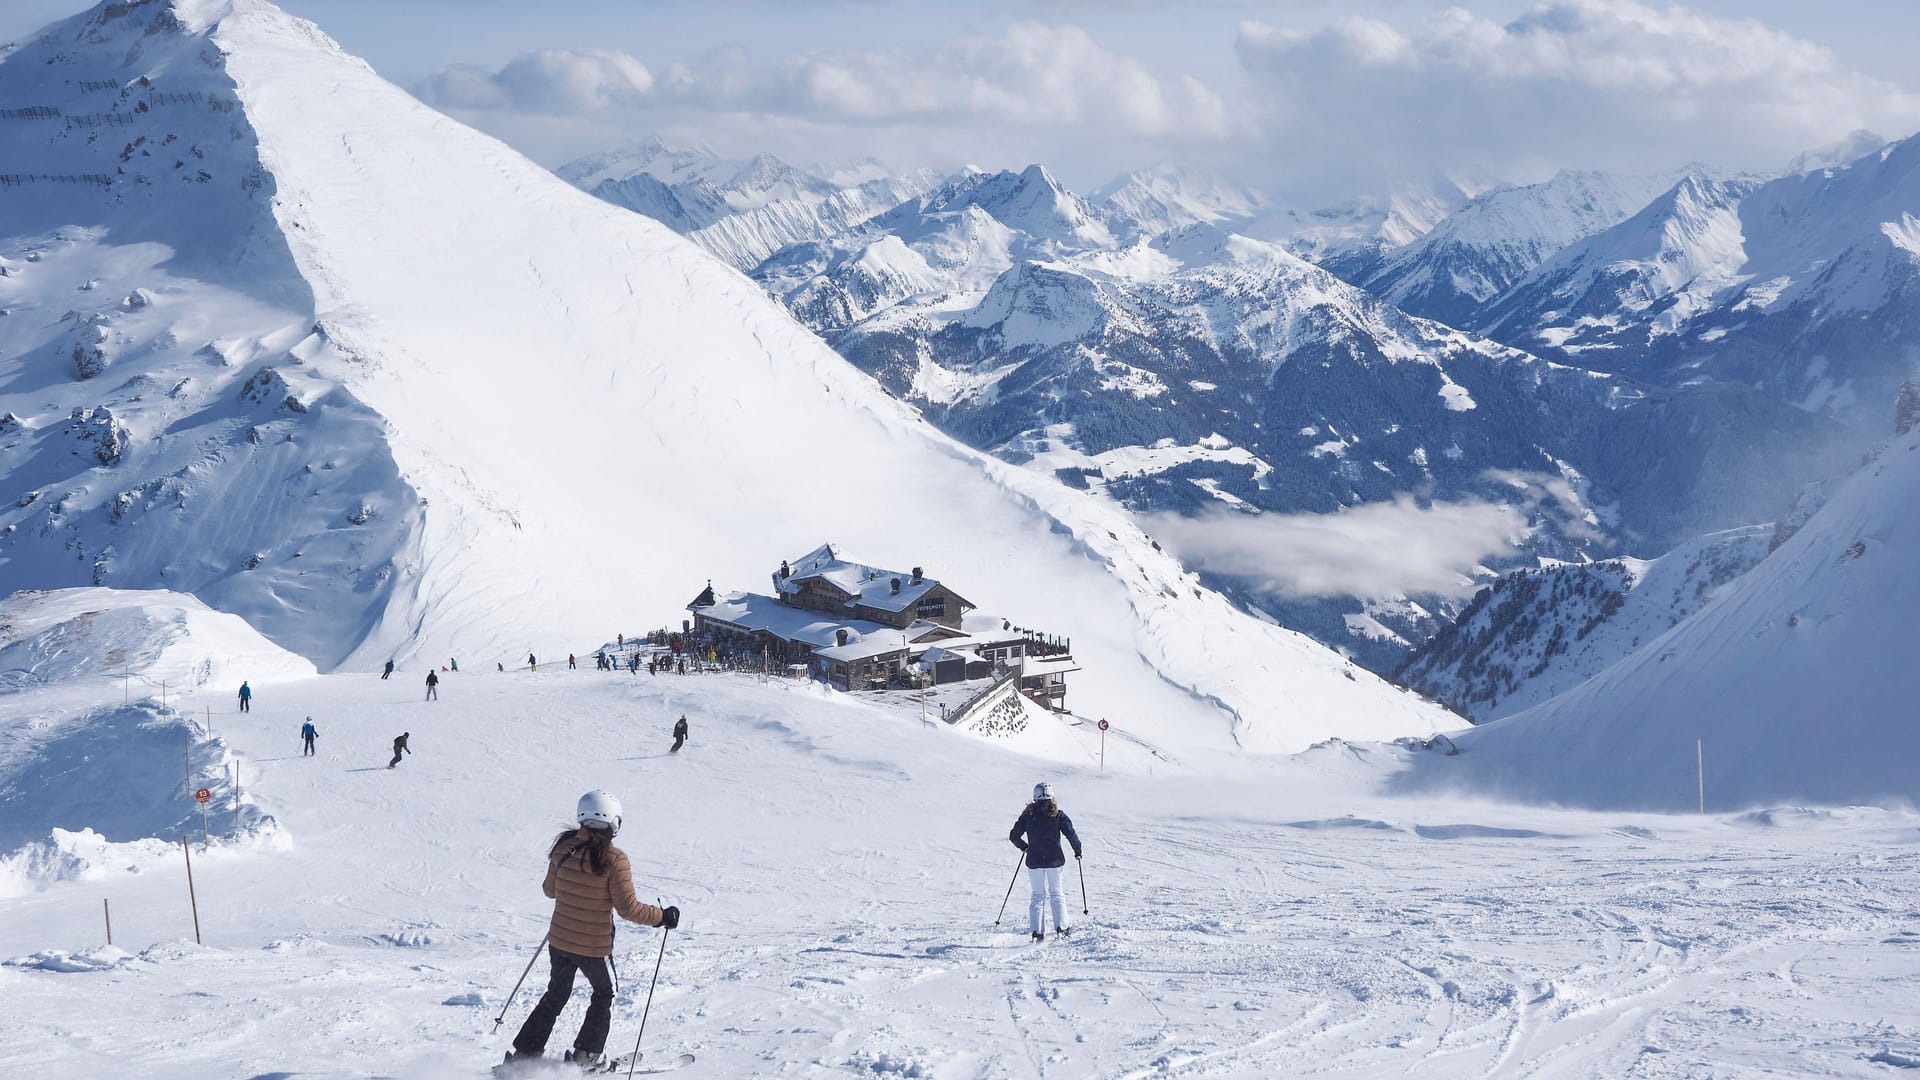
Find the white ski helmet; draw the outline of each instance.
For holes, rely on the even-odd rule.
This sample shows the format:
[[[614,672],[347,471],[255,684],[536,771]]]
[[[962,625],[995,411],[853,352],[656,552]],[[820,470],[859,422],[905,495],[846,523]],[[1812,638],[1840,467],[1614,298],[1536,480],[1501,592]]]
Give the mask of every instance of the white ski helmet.
[[[622,819],[622,809],[618,799],[611,794],[602,790],[594,790],[583,795],[577,803],[577,820],[580,825],[587,828],[608,829],[617,833]]]
[[[1033,801],[1037,802],[1042,801],[1052,801],[1054,798],[1050,785],[1044,781],[1035,785],[1033,792]]]

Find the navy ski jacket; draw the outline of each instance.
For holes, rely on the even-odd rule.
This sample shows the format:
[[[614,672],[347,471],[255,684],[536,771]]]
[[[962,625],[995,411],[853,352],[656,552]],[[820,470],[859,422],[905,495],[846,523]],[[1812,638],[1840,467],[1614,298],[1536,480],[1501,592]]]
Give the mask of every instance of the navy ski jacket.
[[[1050,868],[1063,866],[1065,861],[1061,843],[1062,834],[1070,843],[1076,858],[1081,856],[1083,848],[1069,817],[1064,813],[1049,815],[1030,811],[1023,813],[1010,832],[1009,839],[1017,847],[1026,852],[1025,864],[1030,868]]]

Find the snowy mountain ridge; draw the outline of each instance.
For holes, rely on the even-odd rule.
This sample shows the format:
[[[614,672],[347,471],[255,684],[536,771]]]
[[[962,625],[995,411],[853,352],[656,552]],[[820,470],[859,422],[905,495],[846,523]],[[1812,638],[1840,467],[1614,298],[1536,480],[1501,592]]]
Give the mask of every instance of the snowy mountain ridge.
[[[682,233],[737,269],[750,269],[781,248],[844,230],[933,186],[937,178],[930,170],[894,175],[875,162],[842,163],[832,167],[838,179],[823,177],[763,153],[742,161],[724,159],[703,145],[677,148],[654,136],[633,145],[577,159],[555,170],[563,179],[614,205],[648,216]]]
[[[1561,563],[1510,573],[1479,593],[1449,625],[1417,649],[1395,673],[1396,679],[1465,713],[1481,723],[1519,712],[1564,692],[1604,670],[1705,606],[1768,553],[1775,530],[1770,526],[1753,526],[1700,537],[1650,561],[1623,557],[1588,563]]]

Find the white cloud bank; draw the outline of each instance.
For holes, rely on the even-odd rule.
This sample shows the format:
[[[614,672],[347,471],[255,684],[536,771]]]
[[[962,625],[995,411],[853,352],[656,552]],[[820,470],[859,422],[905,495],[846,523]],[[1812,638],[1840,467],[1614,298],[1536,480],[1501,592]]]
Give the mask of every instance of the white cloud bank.
[[[1694,159],[1736,168],[1777,166],[1798,150],[1835,141],[1860,128],[1906,133],[1920,124],[1920,96],[1905,88],[1849,70],[1831,50],[1746,18],[1726,18],[1633,0],[1553,0],[1504,25],[1452,7],[1407,30],[1376,18],[1341,17],[1309,32],[1244,22],[1236,44],[1243,65],[1258,86],[1262,129],[1296,161],[1303,154],[1342,163],[1349,175],[1469,168],[1512,177],[1570,165],[1637,170],[1673,167]]]
[[[628,54],[598,50],[541,50],[520,55],[495,72],[467,65],[444,68],[414,88],[424,102],[458,114],[517,113],[651,129],[702,122],[722,132],[799,125],[816,137],[831,129],[866,140],[887,141],[891,129],[917,128],[925,139],[950,142],[956,160],[964,160],[980,144],[1006,148],[1010,131],[1038,136],[1024,148],[1038,159],[1038,151],[1090,138],[1160,145],[1224,139],[1232,132],[1232,111],[1224,97],[1198,79],[1187,75],[1160,76],[1133,58],[1111,53],[1078,26],[1024,22],[996,36],[958,39],[927,55],[894,50],[837,50],[790,55],[770,64],[754,64],[740,48],[717,49],[695,60],[653,69]]]
[[[1252,514],[1226,509],[1191,518],[1165,514],[1152,516],[1149,530],[1190,567],[1247,580],[1265,589],[1292,597],[1354,597],[1382,599],[1412,594],[1466,596],[1480,586],[1476,575],[1485,560],[1508,554],[1532,531],[1524,511],[1513,506],[1480,501],[1420,503],[1404,494],[1389,502],[1373,503],[1329,514]]]

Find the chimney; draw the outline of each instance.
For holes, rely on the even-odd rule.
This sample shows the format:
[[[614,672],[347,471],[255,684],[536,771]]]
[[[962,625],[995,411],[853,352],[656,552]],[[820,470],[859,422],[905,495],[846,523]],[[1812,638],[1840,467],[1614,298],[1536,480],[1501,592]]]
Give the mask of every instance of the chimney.
[[[848,639],[848,631],[844,628],[836,629],[836,642],[837,646],[842,647],[846,646]]]
[[[779,573],[779,577],[784,579],[790,576],[791,572],[789,564],[786,560],[783,560]]]
[[[899,594],[901,587],[901,580],[897,577],[891,578],[891,594],[895,595]]]
[[[916,566],[912,568],[912,576],[911,583],[916,586],[921,584],[923,580],[923,571],[922,567]]]

